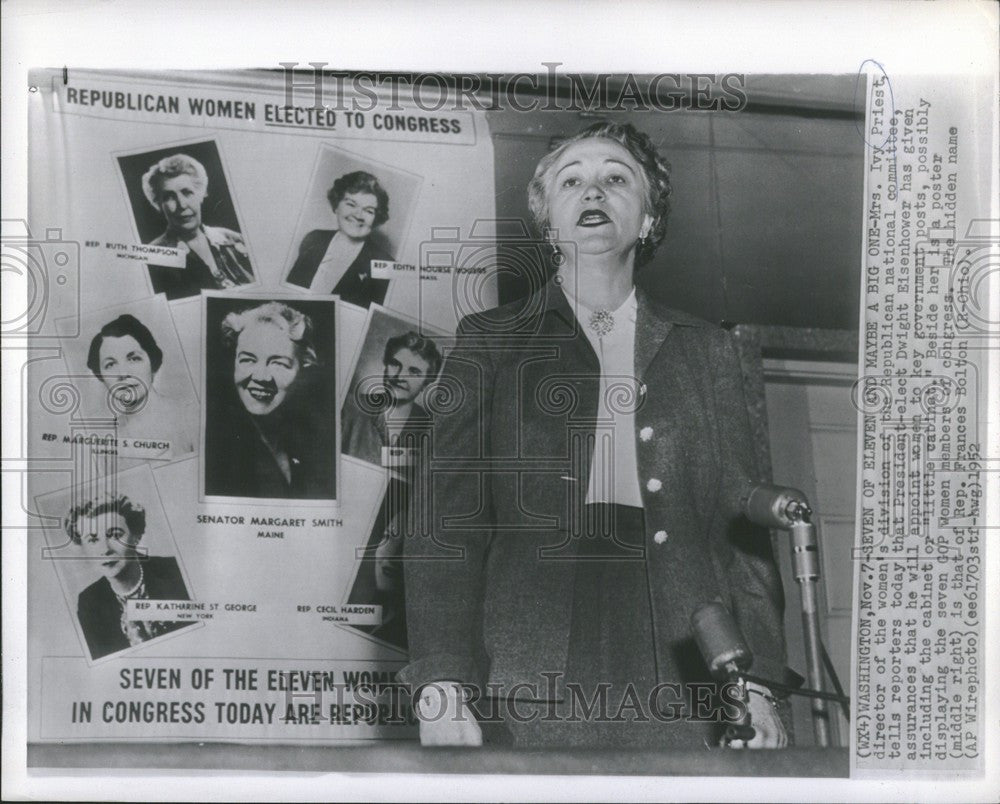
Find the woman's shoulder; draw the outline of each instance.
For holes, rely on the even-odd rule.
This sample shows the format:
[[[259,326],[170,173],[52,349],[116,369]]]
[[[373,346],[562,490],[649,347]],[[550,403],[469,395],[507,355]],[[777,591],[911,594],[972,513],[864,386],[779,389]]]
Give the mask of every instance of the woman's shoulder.
[[[312,229],[301,240],[300,250],[304,250],[316,247],[321,244],[324,249],[328,246],[333,237],[336,233],[336,230],[330,229]]]
[[[381,239],[373,235],[369,240],[365,241],[363,249],[366,259],[376,260],[393,261],[394,257],[390,252],[386,243]]]
[[[722,330],[719,326],[699,317],[679,309],[668,306],[643,288],[637,287],[635,292],[640,311],[645,308],[649,314],[672,324],[699,330]]]
[[[151,241],[150,241],[148,245],[161,246],[177,246],[177,239],[168,231],[164,231],[164,232]]]
[[[460,319],[457,330],[459,335],[492,335],[499,332],[513,336],[533,334],[537,332],[541,311],[534,295],[522,297],[481,311],[470,313]]]
[[[78,596],[78,611],[81,616],[85,616],[96,611],[99,607],[100,603],[114,596],[107,578],[101,577],[82,590]]]
[[[640,310],[645,308],[649,317],[658,319],[662,322],[671,325],[674,334],[690,342],[701,344],[710,349],[726,348],[732,337],[731,333],[719,325],[679,309],[670,307],[645,292],[639,291]],[[642,316],[640,316],[640,326],[642,326]]]
[[[240,232],[223,227],[215,227],[205,225],[204,230],[208,239],[217,244],[222,245],[242,245],[244,241]]]
[[[677,338],[683,350],[692,355],[696,356],[707,365],[718,367],[729,362],[731,355],[735,353],[734,337],[732,332],[718,325],[697,318],[689,315],[687,318],[675,320],[670,337]]]

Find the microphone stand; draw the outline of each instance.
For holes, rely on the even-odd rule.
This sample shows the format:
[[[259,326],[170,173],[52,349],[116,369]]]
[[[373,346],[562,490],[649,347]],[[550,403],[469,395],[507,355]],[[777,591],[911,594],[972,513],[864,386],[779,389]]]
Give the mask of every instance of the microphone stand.
[[[727,744],[737,740],[743,740],[746,744],[755,737],[757,731],[753,728],[749,707],[749,695],[747,687],[747,679],[734,661],[725,663],[725,670],[727,678],[737,685],[740,700],[744,705],[744,713],[738,720],[729,722],[726,727],[723,738]]]
[[[839,703],[846,707],[845,716],[849,719],[850,698],[844,694],[793,686],[752,674],[745,674],[745,681],[755,683],[768,688],[773,692],[781,693],[786,696],[793,695],[820,699]]]
[[[812,511],[804,494],[795,489],[759,484],[750,484],[744,502],[744,509],[749,519],[760,525],[790,531],[794,577],[799,587],[805,644],[805,653],[809,686],[823,694],[822,649],[818,612],[818,597],[817,582],[819,578],[818,544],[815,527],[810,520]],[[821,747],[829,746],[829,715],[825,697],[812,697],[811,708],[816,744]]]

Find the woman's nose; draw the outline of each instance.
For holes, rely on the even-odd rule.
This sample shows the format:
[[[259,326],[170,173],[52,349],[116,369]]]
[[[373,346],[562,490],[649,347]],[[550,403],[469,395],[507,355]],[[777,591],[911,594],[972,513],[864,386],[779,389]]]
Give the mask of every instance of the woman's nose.
[[[254,368],[251,375],[252,379],[264,382],[271,380],[271,373],[270,368],[263,364],[260,364]]]
[[[586,186],[583,198],[585,200],[603,199],[604,195],[602,188],[596,182],[592,182]]]

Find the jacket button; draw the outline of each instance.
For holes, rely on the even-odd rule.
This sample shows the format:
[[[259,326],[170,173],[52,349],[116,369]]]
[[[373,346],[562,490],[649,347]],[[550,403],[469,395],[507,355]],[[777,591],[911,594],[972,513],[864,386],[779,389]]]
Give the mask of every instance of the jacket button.
[[[646,487],[648,491],[652,492],[656,492],[660,491],[662,487],[662,482],[656,478],[652,478],[647,481]]]
[[[652,427],[646,426],[641,429],[639,433],[640,440],[644,442],[648,442],[652,439],[654,432]]]
[[[668,535],[665,530],[660,530],[655,533],[653,538],[656,544],[663,544],[668,540]]]

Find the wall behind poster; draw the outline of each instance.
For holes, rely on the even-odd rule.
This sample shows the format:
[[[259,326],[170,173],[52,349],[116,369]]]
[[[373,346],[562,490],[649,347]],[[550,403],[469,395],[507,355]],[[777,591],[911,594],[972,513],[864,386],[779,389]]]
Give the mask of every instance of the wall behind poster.
[[[80,260],[66,266],[67,281],[52,285],[33,345],[37,351],[24,381],[29,404],[28,452],[34,465],[29,505],[38,516],[28,552],[29,738],[31,742],[109,740],[346,741],[415,736],[406,705],[387,685],[407,657],[399,647],[377,638],[378,607],[346,604],[388,484],[384,469],[341,455],[336,503],[322,505],[248,500],[211,504],[199,502],[199,456],[171,451],[122,450],[114,412],[92,413],[101,386],[86,364],[87,347],[101,325],[130,310],[167,309],[175,336],[163,338],[164,361],[173,376],[191,377],[203,406],[202,363],[206,333],[199,295],[155,295],[146,261],[177,261],[177,254],[144,252],[159,213],[137,189],[142,166],[172,153],[213,153],[202,223],[221,230],[251,279],[226,291],[290,304],[316,297],[282,283],[306,229],[336,226],[331,212],[325,224],[316,188],[332,183],[337,165],[369,171],[392,190],[387,238],[396,261],[382,307],[441,334],[455,331],[457,310],[481,309],[496,303],[492,276],[421,272],[422,256],[442,231],[449,248],[494,212],[493,150],[485,118],[472,112],[429,113],[407,105],[388,114],[381,104],[352,119],[285,110],[281,77],[233,76],[212,84],[203,77],[94,73],[36,72],[30,112],[30,221],[34,239],[64,245]],[[82,480],[134,498],[149,511],[151,553],[175,552],[191,600],[193,625],[97,660],[89,658],[76,616],[77,596],[97,567],[62,571],[72,553],[60,522]],[[336,304],[336,379],[342,396],[369,318],[365,308]],[[189,426],[199,444],[197,418]]]

